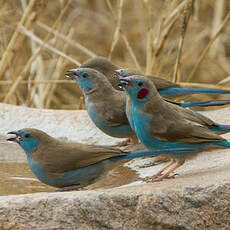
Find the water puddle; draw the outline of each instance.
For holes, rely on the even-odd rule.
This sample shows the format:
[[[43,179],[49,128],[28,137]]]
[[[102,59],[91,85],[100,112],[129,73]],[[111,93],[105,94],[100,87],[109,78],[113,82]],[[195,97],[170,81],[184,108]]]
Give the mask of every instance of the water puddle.
[[[0,195],[24,194],[29,193],[55,191],[55,188],[45,185],[38,181],[30,170],[30,169],[27,163],[12,163],[0,162]]]

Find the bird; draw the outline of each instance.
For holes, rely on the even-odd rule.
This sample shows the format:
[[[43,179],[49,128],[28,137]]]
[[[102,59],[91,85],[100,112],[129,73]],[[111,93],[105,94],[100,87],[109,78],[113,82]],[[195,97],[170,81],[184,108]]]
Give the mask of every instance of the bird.
[[[183,88],[178,84],[172,82],[159,77],[153,76],[147,76],[152,79],[157,89],[161,92],[161,96],[174,96],[178,95],[197,94],[230,94],[230,90],[215,89],[209,88]],[[79,67],[84,68],[91,68],[96,70],[104,74],[108,79],[114,88],[118,90],[121,90],[118,85],[119,85],[119,79],[114,78],[114,71],[117,70],[122,69],[122,68],[117,65],[113,64],[111,61],[104,57],[100,56],[96,56],[96,57],[91,58],[85,62]],[[123,69],[123,70],[130,75],[143,75],[139,70],[132,68]],[[220,104],[221,106],[221,102],[219,102]]]
[[[172,150],[168,149],[152,151],[132,152],[126,152],[117,148],[113,148],[108,146],[92,145],[73,142],[62,141],[54,138],[41,130],[32,128],[23,128],[23,129],[8,132],[8,135],[14,135],[14,137],[7,138],[7,141],[16,142],[24,151],[27,157],[27,160],[31,170],[36,177],[43,183],[60,189],[58,191],[63,191],[76,190],[92,183],[103,173],[110,169],[112,163],[118,161],[134,159],[134,158],[153,155],[157,153],[168,152]],[[194,151],[192,149],[181,148],[176,150],[177,151],[181,152]]]
[[[96,70],[89,68],[78,68],[78,69],[67,70],[66,76],[71,78],[75,80],[81,89],[83,93],[86,107],[88,114],[91,119],[98,128],[105,133],[110,136],[120,138],[130,138],[135,145],[138,141],[136,135],[134,131],[131,127],[127,118],[125,110],[126,104],[126,94],[113,88],[111,84],[105,76],[100,72]],[[129,141],[124,141],[126,142],[119,143],[119,145],[126,145]]]
[[[132,115],[134,128],[138,138],[148,149],[160,149],[189,148],[196,149],[197,153],[171,153],[167,155],[173,160],[155,175],[149,179],[159,178],[162,179],[170,178],[170,174],[175,170],[184,164],[185,160],[192,157],[198,153],[203,151],[206,147],[219,148],[230,148],[230,142],[229,142],[215,132],[209,129],[198,120],[192,120],[189,113],[185,113],[183,108],[179,107],[167,102],[161,97],[152,81],[144,76],[136,75],[120,79],[120,85],[129,97],[130,97],[132,105]],[[166,169],[170,169],[166,173],[162,174]]]

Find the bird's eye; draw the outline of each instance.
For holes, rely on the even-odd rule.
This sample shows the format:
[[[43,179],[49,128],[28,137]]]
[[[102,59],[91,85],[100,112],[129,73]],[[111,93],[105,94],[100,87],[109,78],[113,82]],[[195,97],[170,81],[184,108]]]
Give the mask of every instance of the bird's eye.
[[[82,76],[83,78],[87,78],[88,76],[88,74],[87,73],[83,73]]]
[[[29,138],[31,136],[29,134],[25,134],[24,136],[25,138]]]
[[[144,83],[140,82],[138,84],[139,87],[143,86],[143,84]]]

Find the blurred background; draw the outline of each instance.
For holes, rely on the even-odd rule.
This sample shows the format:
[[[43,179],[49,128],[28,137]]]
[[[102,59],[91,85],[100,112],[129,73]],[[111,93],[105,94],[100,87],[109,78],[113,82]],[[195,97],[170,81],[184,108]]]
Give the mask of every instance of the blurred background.
[[[71,68],[76,68],[88,59],[97,55],[108,57],[112,62],[123,67],[135,67],[147,74],[156,75],[172,81],[179,82],[184,86],[205,87],[216,87],[230,90],[230,0],[224,0],[108,0],[99,0],[95,1],[87,0],[0,0],[0,102],[39,108],[66,109],[80,109],[84,108],[83,98],[77,85],[70,80],[65,78],[65,71]],[[221,96],[201,96],[191,96],[188,100],[230,99],[229,95]]]

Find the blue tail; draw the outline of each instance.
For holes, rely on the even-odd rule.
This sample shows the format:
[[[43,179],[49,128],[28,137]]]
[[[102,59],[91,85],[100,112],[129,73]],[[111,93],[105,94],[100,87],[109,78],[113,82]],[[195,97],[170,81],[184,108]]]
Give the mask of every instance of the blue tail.
[[[197,148],[167,148],[163,149],[149,150],[138,152],[132,152],[128,155],[121,156],[117,156],[110,159],[117,160],[128,160],[141,157],[150,156],[156,156],[164,154],[181,153],[181,154],[192,153],[198,152],[202,150],[202,148],[201,148],[195,147]]]
[[[230,132],[230,125],[221,125],[214,127],[210,128],[210,130],[217,132]]]
[[[195,102],[181,102],[180,105],[185,108],[190,107],[197,107],[212,106],[219,106],[223,105],[230,104],[230,100],[211,100],[211,101]]]
[[[161,96],[170,95],[178,95],[195,94],[230,94],[230,90],[214,89],[210,88],[169,88],[165,89],[159,90],[159,92]]]
[[[228,141],[224,142],[213,142],[213,145],[222,146],[220,147],[230,148],[230,142],[226,142]]]

